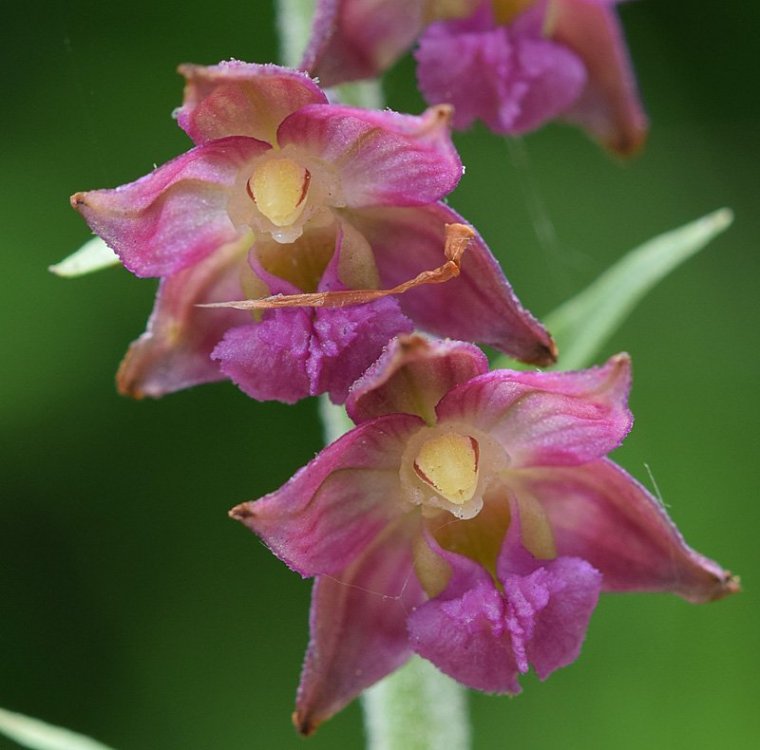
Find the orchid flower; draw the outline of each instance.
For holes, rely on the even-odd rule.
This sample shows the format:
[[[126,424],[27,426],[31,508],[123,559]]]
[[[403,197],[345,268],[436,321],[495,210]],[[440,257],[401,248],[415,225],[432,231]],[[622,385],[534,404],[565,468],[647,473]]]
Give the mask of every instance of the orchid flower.
[[[134,396],[158,396],[192,385],[229,377],[253,398],[290,402],[326,391],[335,402],[343,402],[350,384],[376,359],[389,339],[414,327],[489,344],[519,359],[543,365],[554,360],[553,342],[541,325],[520,305],[489,249],[472,229],[461,263],[444,277],[438,272],[446,265],[447,225],[463,220],[440,200],[456,186],[463,168],[449,136],[450,108],[437,105],[419,116],[369,111],[329,104],[324,93],[309,76],[286,68],[230,61],[211,67],[181,66],[187,81],[183,106],[175,114],[180,125],[196,143],[194,148],[135,182],[114,189],[77,193],[71,203],[135,275],[162,278],[147,332],[132,345],[117,376],[121,391]],[[429,285],[459,275],[447,284]]]
[[[319,0],[311,38],[301,66],[318,77],[325,86],[379,75],[419,40],[416,54],[419,89],[430,104],[445,102],[454,105],[454,128],[464,129],[480,118],[495,133],[518,136],[557,118],[577,124],[606,147],[622,155],[630,155],[642,146],[647,130],[647,120],[640,103],[627,50],[614,6],[620,0]]]
[[[620,444],[633,422],[626,403],[630,382],[630,358],[619,354],[600,367],[574,372],[489,371],[485,356],[471,344],[411,337],[396,339],[352,389],[345,408],[358,426],[328,447],[276,492],[233,509],[230,514],[258,534],[278,557],[303,576],[315,576],[310,621],[311,636],[300,684],[294,721],[307,734],[370,685],[397,669],[414,651],[463,684],[484,692],[519,693],[518,676],[532,667],[541,679],[576,659],[600,591],[671,591],[694,603],[716,599],[739,589],[729,572],[688,548],[660,503],[606,455]]]

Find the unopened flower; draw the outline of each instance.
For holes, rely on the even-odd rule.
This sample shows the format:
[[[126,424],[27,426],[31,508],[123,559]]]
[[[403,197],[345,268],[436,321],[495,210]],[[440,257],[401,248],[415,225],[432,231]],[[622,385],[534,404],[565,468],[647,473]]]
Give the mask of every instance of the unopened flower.
[[[434,286],[416,282],[402,297],[353,295],[354,305],[305,304],[304,295],[395,289],[445,264],[446,226],[462,219],[439,200],[455,187],[463,170],[449,135],[450,109],[439,105],[418,116],[333,106],[309,76],[276,66],[229,62],[211,67],[182,66],[188,85],[176,118],[197,146],[130,185],[73,195],[73,205],[135,275],[162,277],[156,304],[147,332],[132,345],[118,375],[120,389],[128,394],[156,396],[199,383],[230,377],[251,397],[289,401],[327,391],[336,402],[344,400],[349,385],[372,363],[390,338],[415,326],[434,332],[487,343],[515,357],[542,365],[554,359],[553,343],[544,329],[521,307],[486,245],[473,231],[456,280]],[[256,310],[241,310],[239,302],[279,296],[285,308],[261,302]]]
[[[232,515],[258,534],[279,557],[303,576],[316,576],[310,620],[311,637],[298,693],[295,722],[306,734],[366,688],[400,666],[414,651],[463,684],[488,692],[518,693],[518,676],[532,666],[541,679],[577,658],[599,591],[670,591],[696,603],[716,599],[739,589],[729,572],[688,548],[660,503],[606,455],[621,443],[633,420],[626,404],[630,380],[629,358],[620,354],[601,367],[572,373],[488,371],[484,356],[472,345],[402,336],[352,389],[346,408],[358,426],[324,450],[277,492],[234,508]]]
[[[380,74],[419,39],[416,55],[420,89],[429,103],[449,102],[455,106],[454,127],[468,128],[475,119],[481,119],[496,133],[514,135],[532,131],[555,117],[578,124],[609,149],[626,156],[638,150],[646,137],[647,122],[638,97],[634,77],[613,0],[319,0],[311,40],[302,64],[326,86]]]

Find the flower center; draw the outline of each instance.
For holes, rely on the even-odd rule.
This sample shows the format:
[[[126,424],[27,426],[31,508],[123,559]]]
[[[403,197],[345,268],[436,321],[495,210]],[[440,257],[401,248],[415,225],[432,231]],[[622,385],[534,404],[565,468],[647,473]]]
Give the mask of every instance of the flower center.
[[[309,170],[287,157],[266,160],[257,167],[247,183],[247,189],[250,197],[254,200],[259,211],[277,227],[289,226],[299,218],[305,207],[311,178]]]
[[[479,444],[474,438],[454,432],[445,432],[431,437],[422,444],[414,461],[414,469],[417,476],[430,486],[445,499],[456,505],[463,505],[473,498],[478,485],[479,467]]]
[[[534,0],[491,0],[494,14],[494,19],[497,24],[502,25],[510,23],[514,18],[525,10],[536,1]]]
[[[434,21],[464,18],[470,15],[475,11],[479,0],[427,0],[423,7],[423,19],[429,23]]]

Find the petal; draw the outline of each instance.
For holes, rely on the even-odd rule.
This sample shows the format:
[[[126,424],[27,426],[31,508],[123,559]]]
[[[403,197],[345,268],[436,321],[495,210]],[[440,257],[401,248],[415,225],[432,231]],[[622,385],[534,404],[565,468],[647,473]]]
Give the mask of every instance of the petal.
[[[330,308],[291,308],[266,311],[262,322],[231,330],[211,355],[220,361],[221,369],[248,395],[258,400],[276,400],[293,403],[307,396],[328,393],[333,403],[343,403],[353,382],[376,360],[389,340],[398,334],[411,332],[413,325],[402,313],[395,298],[388,297],[367,304]],[[320,291],[345,289],[340,272],[356,275],[361,259],[350,242],[346,244],[344,232],[339,230],[333,255],[320,280]],[[269,286],[271,294],[294,292],[293,286],[257,265],[254,273]],[[306,263],[309,258],[305,255],[299,258]]]
[[[218,248],[239,238],[239,232],[233,225],[226,211],[228,197],[242,165],[269,147],[251,138],[228,138],[195,148],[134,182],[117,188],[75,194],[71,199],[73,207],[80,211],[90,226],[119,256],[126,267],[138,276],[167,276],[197,262]]]
[[[262,538],[277,556],[304,576],[338,573],[351,563],[385,526],[404,512],[400,497],[399,468],[402,454],[408,440],[423,424],[418,418],[405,415],[391,415],[361,425],[328,446],[281,488],[259,500],[239,505],[230,513]]]
[[[131,345],[119,369],[117,380],[120,393],[138,398],[145,396],[156,397],[198,384],[222,379],[224,375],[210,357],[212,351],[227,330],[245,321],[248,316],[240,311],[228,309],[203,309],[196,305],[237,299],[242,295],[239,269],[244,261],[250,239],[244,238],[242,242],[228,244],[196,264],[162,280],[146,332]]]
[[[420,116],[404,115],[389,111],[373,111],[336,105],[310,105],[287,117],[280,127],[277,138],[280,146],[296,145],[337,170],[342,194],[335,205],[345,205],[350,207],[382,205],[409,206],[426,204],[439,199],[454,189],[462,174],[463,168],[450,136],[450,109],[446,107],[431,108]]]
[[[572,557],[559,557],[548,562],[534,557],[525,547],[522,538],[520,513],[517,505],[512,512],[513,520],[503,545],[497,564],[498,576],[503,585],[508,604],[507,615],[515,656],[522,672],[526,672],[529,663],[542,680],[554,671],[574,661],[578,656],[587,631],[589,620],[597,604],[602,584],[602,575],[586,561]]]
[[[597,604],[602,582],[602,575],[585,560],[569,557],[561,557],[540,568],[526,578],[508,577],[504,582],[512,610],[518,618],[522,613],[522,602],[535,602],[538,596],[547,596],[548,600],[533,626],[532,637],[526,645],[526,658],[540,678],[544,679],[557,669],[573,662],[578,657],[587,631],[590,618]]]
[[[563,117],[581,126],[608,148],[624,156],[631,155],[642,147],[648,131],[648,122],[639,98],[635,78],[619,22],[612,2],[589,2],[585,0],[552,0],[549,34],[552,38],[566,45],[582,58],[587,71],[588,82],[579,100]]]
[[[346,410],[353,421],[357,424],[386,414],[395,413],[415,414],[429,422],[435,421],[435,406],[444,395],[454,387],[488,371],[488,360],[480,350],[473,345],[462,342],[431,339],[419,335],[398,337],[391,342],[381,356],[353,386],[346,402]]]
[[[277,128],[286,117],[307,104],[328,103],[325,95],[313,80],[301,72],[269,64],[265,65],[247,63],[231,60],[213,66],[181,65],[179,71],[186,79],[183,105],[174,113],[180,125],[196,143],[232,136],[248,136],[271,144],[275,144]]]
[[[738,583],[728,571],[689,548],[659,502],[622,469],[605,458],[582,466],[533,469],[515,472],[509,486],[517,493],[527,493],[540,502],[548,516],[559,554],[583,558],[602,573],[604,591],[671,591],[692,602],[702,602],[717,599],[739,590]]]
[[[517,694],[521,689],[516,677],[519,671],[506,628],[506,604],[486,570],[464,556],[442,550],[432,538],[428,536],[428,542],[433,550],[451,566],[452,578],[443,594],[427,602],[412,612],[408,619],[409,639],[414,651],[430,661],[442,671],[465,685],[479,690]]]
[[[306,367],[310,377],[312,395],[327,392],[334,403],[342,403],[346,400],[350,387],[377,358],[388,341],[398,334],[409,333],[413,330],[413,324],[402,312],[396,299],[389,297],[366,304],[341,308],[315,309],[309,361]]]
[[[318,77],[323,86],[328,87],[349,81],[375,77],[393,64],[413,43],[423,23],[423,0],[386,0],[382,3],[375,0],[318,0],[310,39],[300,67]]]
[[[422,601],[423,595],[412,571],[411,544],[407,530],[395,524],[377,538],[352,564],[335,576],[319,576],[314,584],[310,620],[310,640],[297,697],[294,721],[301,734],[311,734],[318,725],[341,709],[362,691],[402,665],[411,654],[406,631],[407,612]]]
[[[441,595],[419,607],[409,618],[410,640],[416,652],[432,661],[438,668],[468,686],[490,692],[520,693],[517,677],[532,665],[542,679],[554,670],[576,659],[585,635],[589,618],[597,602],[601,580],[600,574],[582,559],[560,558],[548,563],[537,560],[520,544],[519,518],[515,512],[498,564],[503,593],[498,590],[483,568],[465,557],[442,549],[429,537],[431,548],[449,564],[452,570],[451,582]]]
[[[586,75],[584,65],[572,51],[550,41],[501,27],[474,31],[459,22],[432,24],[421,39],[415,54],[419,87],[429,103],[450,102],[455,108],[454,127],[461,130],[469,127],[475,119],[482,119],[495,133],[515,135],[535,129],[560,114],[576,101],[585,83]]]
[[[260,323],[251,323],[228,330],[211,354],[222,372],[250,397],[260,401],[274,400],[292,404],[310,395],[310,384],[306,370],[312,333],[312,322],[309,313],[302,308],[268,311]]]
[[[438,335],[487,344],[516,358],[530,363],[546,365],[554,361],[556,353],[550,336],[536,319],[522,307],[491,252],[477,233],[463,256],[460,276],[441,285],[421,286],[399,297],[401,309],[420,327]],[[445,225],[464,221],[453,211],[440,203],[418,208],[391,208],[354,210],[347,214],[349,219],[365,236],[372,246],[383,286],[391,287],[440,264],[444,243]]]
[[[626,403],[630,382],[630,361],[627,355],[617,355],[601,367],[569,372],[521,372],[498,370],[479,377],[451,391],[439,404],[437,411],[440,421],[467,421],[494,438],[503,446],[510,459],[510,469],[532,466],[550,466],[579,464],[605,455],[619,445],[631,427],[632,417]]]

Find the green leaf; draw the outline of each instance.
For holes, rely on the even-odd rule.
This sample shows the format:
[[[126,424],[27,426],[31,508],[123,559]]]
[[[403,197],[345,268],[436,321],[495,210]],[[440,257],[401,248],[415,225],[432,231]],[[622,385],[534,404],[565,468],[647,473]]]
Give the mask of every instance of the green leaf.
[[[112,750],[106,746],[89,738],[71,731],[50,725],[38,720],[0,708],[0,732],[20,745],[31,750]]]
[[[120,260],[101,238],[93,237],[78,250],[60,262],[49,267],[50,272],[62,277],[73,278],[120,264]]]
[[[575,369],[589,366],[605,343],[622,324],[642,298],[674,269],[703,248],[716,236],[729,227],[733,220],[733,213],[725,207],[677,229],[659,236],[631,251],[584,290],[563,304],[543,320],[557,342],[559,350],[558,367],[564,370]]]

